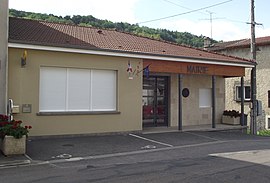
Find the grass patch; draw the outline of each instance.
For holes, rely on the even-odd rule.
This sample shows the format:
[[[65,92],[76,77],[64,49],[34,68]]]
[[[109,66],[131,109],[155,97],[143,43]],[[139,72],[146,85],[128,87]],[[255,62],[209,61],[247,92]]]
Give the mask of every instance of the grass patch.
[[[270,136],[270,130],[261,130],[257,132],[257,135],[262,136]]]
[[[259,130],[258,132],[257,130],[257,135],[262,136],[270,136],[270,130]],[[251,134],[251,132],[249,128],[247,131],[247,134]]]

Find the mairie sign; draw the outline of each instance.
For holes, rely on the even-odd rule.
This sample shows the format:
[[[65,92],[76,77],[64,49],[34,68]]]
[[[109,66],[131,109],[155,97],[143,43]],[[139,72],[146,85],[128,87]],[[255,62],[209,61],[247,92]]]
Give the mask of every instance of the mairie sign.
[[[208,67],[204,66],[197,66],[191,65],[187,65],[187,73],[198,74],[207,74],[208,70]]]

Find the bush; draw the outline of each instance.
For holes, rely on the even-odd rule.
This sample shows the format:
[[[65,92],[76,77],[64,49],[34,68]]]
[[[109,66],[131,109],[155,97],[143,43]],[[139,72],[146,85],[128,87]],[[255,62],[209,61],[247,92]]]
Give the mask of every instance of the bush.
[[[8,116],[0,114],[0,137],[3,138],[7,135],[9,136],[13,136],[13,137],[18,139],[21,138],[25,135],[27,136],[29,132],[29,128],[30,129],[33,127],[31,126],[22,126],[22,121],[18,120],[17,122],[16,120],[8,121]]]
[[[241,114],[239,111],[233,110],[225,110],[223,113],[224,116],[236,117],[234,118],[239,117],[241,116]]]

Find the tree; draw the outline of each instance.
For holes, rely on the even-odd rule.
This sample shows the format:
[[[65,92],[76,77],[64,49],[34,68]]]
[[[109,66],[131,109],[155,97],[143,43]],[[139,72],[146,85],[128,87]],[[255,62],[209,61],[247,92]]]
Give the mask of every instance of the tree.
[[[180,44],[184,44],[196,47],[203,47],[204,40],[202,35],[198,36],[192,34],[187,32],[172,31],[164,29],[155,29],[144,26],[141,27],[137,24],[131,24],[124,22],[120,22],[114,23],[108,20],[104,20],[98,19],[90,15],[86,16],[76,15],[72,16],[72,17],[68,15],[64,17],[60,16],[56,16],[52,14],[45,14],[28,12],[22,11],[18,11],[14,9],[10,9],[9,14],[10,16],[15,17],[34,19],[43,20],[54,22],[64,22],[66,23],[99,28],[111,29],[115,29],[119,31],[127,32],[141,36],[149,37],[149,38],[168,41]],[[211,40],[215,43],[217,41]]]

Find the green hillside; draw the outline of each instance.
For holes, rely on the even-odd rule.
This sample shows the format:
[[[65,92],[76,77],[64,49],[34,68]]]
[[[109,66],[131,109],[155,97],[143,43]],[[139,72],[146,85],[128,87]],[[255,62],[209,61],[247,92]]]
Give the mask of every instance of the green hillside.
[[[31,19],[40,20],[44,20],[52,22],[61,22],[65,23],[78,25],[89,26],[100,28],[109,29],[114,29],[118,31],[128,32],[134,34],[151,38],[156,39],[168,41],[180,44],[183,44],[195,47],[203,47],[203,41],[204,43],[203,35],[197,36],[187,32],[182,32],[172,31],[164,29],[157,29],[151,28],[144,26],[140,26],[137,24],[132,24],[121,22],[117,22],[115,23],[111,21],[107,20],[101,20],[94,17],[90,15],[86,16],[75,15],[71,17],[72,16],[66,16],[64,17],[51,14],[45,14],[29,12],[14,10],[16,9],[10,9],[9,14],[10,16],[15,17]],[[214,39],[213,42],[217,42]]]

